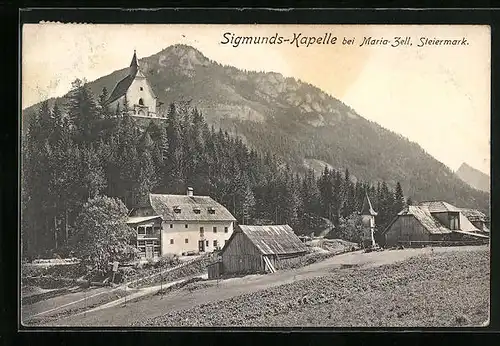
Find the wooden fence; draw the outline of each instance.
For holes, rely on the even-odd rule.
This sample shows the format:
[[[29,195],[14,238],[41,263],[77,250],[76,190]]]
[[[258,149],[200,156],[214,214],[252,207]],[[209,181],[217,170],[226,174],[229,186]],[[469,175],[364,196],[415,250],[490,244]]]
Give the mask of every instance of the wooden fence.
[[[453,241],[449,240],[445,241],[398,241],[398,245],[406,247],[430,247],[432,246],[437,247],[460,246],[471,246],[484,245],[489,243],[489,239],[483,239],[479,240],[471,240]]]

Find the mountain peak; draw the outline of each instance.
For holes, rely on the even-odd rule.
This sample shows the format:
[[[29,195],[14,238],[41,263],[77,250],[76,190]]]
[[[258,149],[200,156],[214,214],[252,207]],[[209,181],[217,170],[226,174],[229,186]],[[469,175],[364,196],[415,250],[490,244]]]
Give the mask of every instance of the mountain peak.
[[[458,177],[472,187],[478,190],[489,192],[490,190],[490,176],[474,168],[468,164],[464,162],[457,171],[456,173]]]
[[[164,49],[160,52],[152,56],[151,58],[155,59],[160,66],[167,67],[177,73],[191,77],[194,76],[196,68],[201,66],[204,67],[211,65],[211,61],[199,51],[195,48],[191,46],[183,44],[175,44]]]

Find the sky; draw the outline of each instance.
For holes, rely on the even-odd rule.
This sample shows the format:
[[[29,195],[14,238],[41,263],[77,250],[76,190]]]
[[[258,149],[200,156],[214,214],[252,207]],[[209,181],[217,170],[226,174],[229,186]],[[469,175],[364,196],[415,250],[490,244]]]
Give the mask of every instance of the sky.
[[[93,80],[128,66],[135,48],[139,58],[150,56],[174,44],[181,43],[193,46],[209,58],[225,65],[231,65],[241,69],[281,73],[314,85],[353,108],[358,114],[416,142],[430,154],[455,171],[464,162],[488,174],[490,169],[490,27],[463,25],[459,26],[335,25],[163,25],[156,24],[113,25],[42,23],[24,25],[22,40],[22,109],[48,98],[65,95],[76,78]],[[281,36],[292,41],[281,44],[224,44],[228,36]],[[386,45],[360,45],[365,37],[379,40],[410,37],[412,45],[393,47]],[[297,47],[293,38],[300,34],[299,41],[305,37],[337,37],[335,44],[305,44]],[[418,47],[421,37],[432,39],[466,39],[467,45],[426,45]],[[343,39],[355,41],[350,45],[342,45]]]

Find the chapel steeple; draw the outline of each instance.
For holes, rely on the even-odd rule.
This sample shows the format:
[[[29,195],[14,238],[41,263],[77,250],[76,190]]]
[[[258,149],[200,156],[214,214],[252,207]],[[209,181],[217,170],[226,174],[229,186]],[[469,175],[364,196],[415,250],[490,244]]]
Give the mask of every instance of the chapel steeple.
[[[377,213],[373,208],[370,200],[367,193],[365,191],[365,196],[360,214],[363,215],[377,216]]]
[[[129,69],[129,76],[134,77],[136,74],[138,70],[138,65],[136,53],[136,50],[134,50],[134,52],[131,63]]]

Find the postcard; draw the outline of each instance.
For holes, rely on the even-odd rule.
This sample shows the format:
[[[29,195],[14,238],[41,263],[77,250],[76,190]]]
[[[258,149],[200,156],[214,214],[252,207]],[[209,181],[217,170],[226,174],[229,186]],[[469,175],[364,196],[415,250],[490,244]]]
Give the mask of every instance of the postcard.
[[[489,25],[373,25],[71,24],[47,22],[22,26],[21,97],[21,322],[24,327],[222,327],[227,328],[308,327],[351,328],[370,327],[487,327],[490,313],[490,116],[491,34]]]

